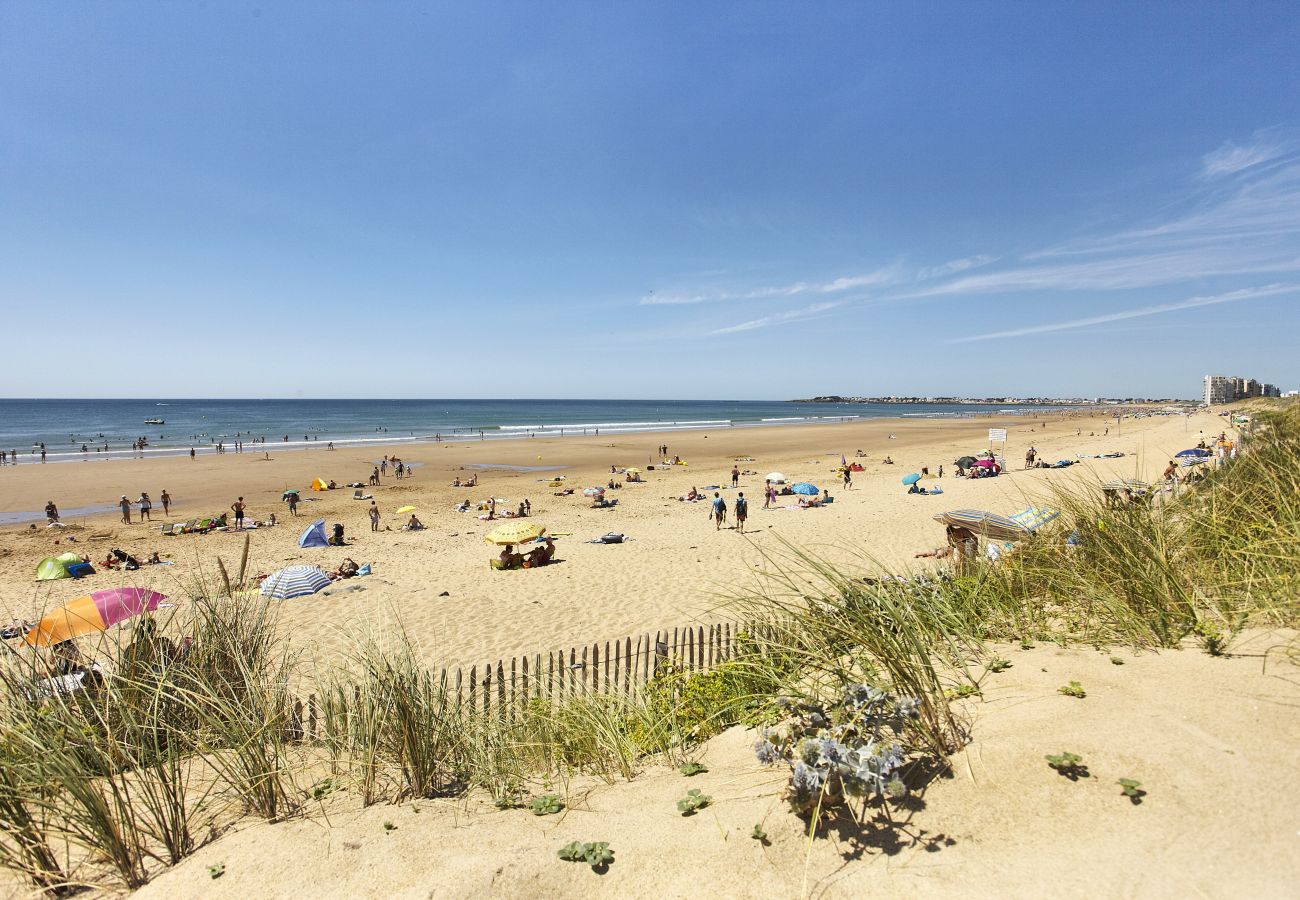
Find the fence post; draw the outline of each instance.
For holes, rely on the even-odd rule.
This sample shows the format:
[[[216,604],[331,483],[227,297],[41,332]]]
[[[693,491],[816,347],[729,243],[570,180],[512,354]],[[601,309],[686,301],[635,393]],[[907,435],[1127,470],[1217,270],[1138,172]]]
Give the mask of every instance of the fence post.
[[[477,704],[476,700],[477,694],[477,670],[475,666],[471,666],[469,677],[469,697],[468,710],[471,716],[475,715],[477,711]]]

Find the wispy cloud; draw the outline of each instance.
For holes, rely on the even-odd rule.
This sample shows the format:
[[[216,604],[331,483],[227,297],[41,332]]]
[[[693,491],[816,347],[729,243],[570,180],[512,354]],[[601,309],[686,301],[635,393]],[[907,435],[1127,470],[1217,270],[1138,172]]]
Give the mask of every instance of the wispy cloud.
[[[1224,184],[1194,183],[1174,213],[1163,220],[1065,243],[1023,255],[1018,262],[986,272],[959,274],[905,293],[907,297],[1023,292],[1131,290],[1184,283],[1203,278],[1300,272],[1300,154],[1273,139],[1272,143],[1235,148],[1241,153],[1222,153],[1213,166],[1221,172],[1235,166],[1239,176]]]
[[[731,334],[756,330],[779,324],[784,324],[813,317],[819,314],[844,305],[847,301],[818,302],[802,308],[773,314],[726,327],[716,329],[708,332],[709,336]]]
[[[961,337],[948,340],[948,344],[956,344],[1061,332],[1119,321],[1163,314],[1183,310],[1300,292],[1300,285],[1274,284],[1263,287],[1239,290],[1217,295],[1193,297],[1183,301],[1120,311],[1102,315],[1054,323]]]
[[[953,275],[960,272],[990,264],[997,261],[998,257],[984,254],[952,260],[937,266],[920,268],[915,276],[919,280],[926,280]]]
[[[896,284],[900,277],[899,267],[894,265],[863,274],[839,277],[829,281],[819,282],[803,281],[785,285],[761,287],[743,291],[696,292],[684,293],[652,293],[640,299],[640,305],[689,305],[716,302],[771,299],[804,295],[823,295],[870,287],[880,287]]]
[[[1241,146],[1229,140],[1215,150],[1205,155],[1202,160],[1202,176],[1208,179],[1231,175],[1295,153],[1300,147],[1300,143],[1294,134],[1278,129],[1265,129],[1255,133],[1251,142]]]

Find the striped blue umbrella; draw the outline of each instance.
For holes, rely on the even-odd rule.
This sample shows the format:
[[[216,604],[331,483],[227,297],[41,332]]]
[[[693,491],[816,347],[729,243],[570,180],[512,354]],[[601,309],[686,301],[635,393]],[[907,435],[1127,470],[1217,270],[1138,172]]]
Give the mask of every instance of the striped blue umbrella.
[[[799,482],[792,486],[791,490],[796,494],[805,495],[816,495],[820,493],[819,488],[812,484],[807,482]]]
[[[986,511],[969,509],[958,509],[935,515],[934,519],[946,525],[964,527],[983,537],[999,540],[1020,540],[1032,533],[1022,525],[1011,518]]]
[[[1174,456],[1183,458],[1192,457],[1207,457],[1212,455],[1211,450],[1200,448],[1191,448],[1179,452]]]
[[[294,565],[276,571],[264,580],[261,586],[262,595],[278,599],[288,599],[312,595],[330,584],[330,579],[319,567],[307,565]]]
[[[1047,524],[1059,517],[1060,513],[1058,509],[1048,507],[1040,508],[1031,506],[1026,509],[1014,514],[1010,518],[1032,534]]]

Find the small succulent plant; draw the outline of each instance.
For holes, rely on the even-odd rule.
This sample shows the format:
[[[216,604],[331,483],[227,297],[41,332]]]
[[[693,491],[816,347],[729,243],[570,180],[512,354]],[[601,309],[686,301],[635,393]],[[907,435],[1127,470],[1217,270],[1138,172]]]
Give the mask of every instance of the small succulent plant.
[[[546,794],[535,798],[529,803],[529,809],[534,816],[543,816],[556,814],[563,810],[564,805],[557,795]]]
[[[1071,681],[1066,685],[1058,688],[1058,692],[1064,695],[1080,699],[1085,698],[1087,695],[1080,682],[1076,681]]]
[[[596,871],[601,871],[607,868],[614,860],[614,853],[607,842],[594,842],[586,843],[574,841],[560,849],[557,855],[561,860],[586,863]]]
[[[697,762],[686,762],[679,767],[679,770],[684,776],[689,777],[699,774],[706,773],[709,771],[708,767],[701,763]]]
[[[1141,782],[1130,778],[1120,778],[1117,782],[1121,787],[1123,794],[1131,800],[1135,805],[1139,804],[1147,792],[1141,788]]]
[[[712,801],[711,797],[702,793],[699,789],[691,789],[684,798],[678,801],[677,806],[680,813],[684,816],[689,816],[694,815],[697,811],[710,805]]]
[[[1064,751],[1059,754],[1045,756],[1049,766],[1063,776],[1073,781],[1089,777],[1088,769],[1081,756],[1070,751]]]

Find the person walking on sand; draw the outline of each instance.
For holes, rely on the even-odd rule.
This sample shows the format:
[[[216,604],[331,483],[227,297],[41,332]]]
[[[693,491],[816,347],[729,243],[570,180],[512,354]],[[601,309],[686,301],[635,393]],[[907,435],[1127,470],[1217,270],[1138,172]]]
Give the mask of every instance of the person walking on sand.
[[[60,521],[60,515],[56,506],[53,500],[48,500],[44,510],[47,517],[47,522],[56,523]]]
[[[371,531],[375,532],[379,531],[380,513],[375,501],[372,501],[368,511],[371,525]]]
[[[740,474],[739,468],[733,465],[733,468],[731,472],[731,487],[737,487]]]
[[[764,502],[763,509],[769,509],[773,499],[773,491],[771,481],[765,479],[764,492]]]
[[[299,515],[297,509],[299,500],[299,496],[296,492],[288,493],[287,501],[291,515],[295,517]]]
[[[738,495],[734,503],[734,515],[736,522],[736,528],[739,534],[744,532],[744,525],[747,518],[747,513],[748,503],[742,491]]]
[[[140,498],[136,501],[140,508],[140,521],[151,521],[151,514],[152,502],[147,493],[142,491]]]
[[[230,507],[234,514],[235,526],[236,530],[241,530],[245,512],[245,506],[244,499],[241,495]]]
[[[846,466],[843,470],[843,485],[845,489],[852,489],[852,470]]]
[[[1036,457],[1036,449],[1031,445],[1026,452],[1025,461],[1025,469],[1033,468]]]
[[[131,503],[126,495],[122,495],[118,504],[121,510],[124,524],[131,524]]]
[[[725,521],[727,512],[727,507],[724,500],[716,490],[711,505],[711,516],[715,521],[715,530],[720,530]]]
[[[160,495],[160,500],[164,509],[164,515],[168,517],[171,502],[171,498],[166,489],[163,489]]]

